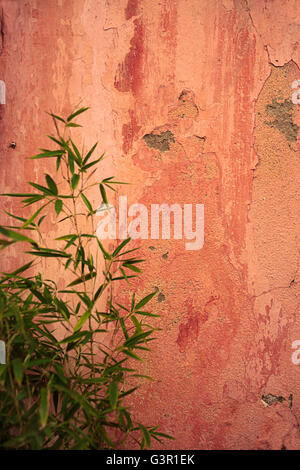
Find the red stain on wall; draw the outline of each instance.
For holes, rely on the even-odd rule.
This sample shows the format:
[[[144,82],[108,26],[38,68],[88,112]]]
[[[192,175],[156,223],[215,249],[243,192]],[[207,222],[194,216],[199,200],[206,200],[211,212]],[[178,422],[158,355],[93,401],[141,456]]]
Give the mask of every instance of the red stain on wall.
[[[123,142],[123,151],[126,155],[132,148],[133,143],[138,133],[142,126],[138,126],[135,114],[134,114],[133,110],[129,110],[130,122],[123,124],[122,130]]]
[[[141,19],[137,19],[133,21],[135,26],[134,35],[130,42],[130,50],[127,54],[123,62],[119,64],[117,72],[115,76],[114,85],[117,90],[121,92],[127,92],[131,91],[136,94],[143,79],[142,72],[142,62],[143,40],[143,24]]]
[[[185,352],[190,342],[196,341],[198,336],[198,331],[199,313],[193,310],[192,301],[187,301],[187,320],[179,325],[179,331],[178,336],[176,341],[179,347],[180,352]]]
[[[126,20],[128,20],[137,15],[138,1],[139,0],[128,0],[128,2],[125,11],[125,16]]]

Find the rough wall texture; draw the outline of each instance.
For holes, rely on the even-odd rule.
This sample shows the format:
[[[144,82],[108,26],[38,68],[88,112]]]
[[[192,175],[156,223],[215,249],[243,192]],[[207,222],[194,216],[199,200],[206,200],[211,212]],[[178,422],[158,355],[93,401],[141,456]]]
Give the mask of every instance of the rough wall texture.
[[[158,423],[177,438],[167,447],[186,449],[300,449],[300,371],[291,359],[291,343],[300,338],[299,286],[299,235],[300,170],[298,125],[300,121],[298,106],[291,103],[292,82],[300,77],[300,2],[291,0],[0,0],[3,16],[0,46],[0,77],[7,85],[7,104],[0,109],[1,192],[19,189],[38,171],[34,163],[23,159],[41,146],[41,136],[49,131],[49,120],[43,111],[68,112],[80,99],[92,109],[84,119],[86,144],[99,139],[103,148],[114,157],[107,164],[107,171],[135,184],[126,190],[129,204],[139,201],[149,207],[151,203],[203,203],[205,207],[205,244],[200,251],[186,251],[183,240],[147,240],[134,242],[148,260],[139,289],[141,295],[156,286],[160,292],[155,309],[163,315],[158,324],[161,329],[149,360],[141,371],[154,375],[155,382],[144,385],[135,403],[136,415],[147,423]],[[8,148],[11,141],[16,141],[16,149]],[[10,210],[10,202],[4,201],[3,208]],[[4,263],[14,265],[13,256]],[[56,229],[49,224],[49,234]]]

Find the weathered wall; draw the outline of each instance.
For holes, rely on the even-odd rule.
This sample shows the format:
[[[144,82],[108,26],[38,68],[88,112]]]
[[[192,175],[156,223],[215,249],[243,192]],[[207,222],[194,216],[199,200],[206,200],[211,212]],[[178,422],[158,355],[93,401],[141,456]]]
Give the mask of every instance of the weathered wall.
[[[81,99],[93,108],[84,119],[86,144],[99,139],[104,150],[113,157],[106,167],[123,180],[135,182],[126,192],[129,204],[139,201],[149,207],[151,203],[203,203],[205,207],[205,244],[200,251],[186,251],[183,240],[155,240],[135,241],[148,261],[139,288],[141,295],[156,286],[160,291],[155,309],[163,315],[158,324],[161,329],[149,360],[142,371],[153,375],[156,381],[143,387],[135,403],[136,415],[148,424],[161,423],[162,428],[176,437],[167,447],[186,449],[275,449],[300,447],[300,371],[292,362],[292,342],[300,338],[299,283],[299,233],[300,171],[298,126],[300,122],[298,106],[291,103],[292,82],[300,77],[300,3],[296,0],[75,0],[0,0],[3,16],[2,51],[0,57],[0,78],[6,81],[8,103],[0,108],[1,191],[23,189],[23,183],[38,174],[37,165],[23,159],[41,146],[41,136],[49,132],[49,120],[43,111],[68,112]],[[169,136],[167,143],[154,136],[163,134]],[[16,149],[8,148],[11,141],[16,141]],[[48,225],[50,235],[56,228]],[[9,202],[3,206],[10,211]]]

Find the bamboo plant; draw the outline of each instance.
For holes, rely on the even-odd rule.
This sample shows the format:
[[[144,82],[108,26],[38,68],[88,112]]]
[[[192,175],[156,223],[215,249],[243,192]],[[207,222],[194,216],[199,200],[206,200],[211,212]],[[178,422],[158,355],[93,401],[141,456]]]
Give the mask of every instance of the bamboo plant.
[[[90,191],[98,190],[103,204],[108,204],[107,192],[120,183],[112,177],[92,182],[105,154],[97,155],[97,142],[88,152],[80,151],[72,137],[73,128],[80,127],[74,120],[89,108],[79,108],[66,118],[50,113],[56,132],[48,136],[55,149],[40,149],[40,153],[30,158],[37,160],[46,158],[55,161],[54,175],[46,174],[44,183],[29,182],[32,192],[1,194],[6,197],[20,198],[23,209],[33,205],[32,215],[25,218],[10,212],[6,214],[13,220],[12,225],[0,225],[0,249],[4,250],[16,243],[25,249],[29,260],[13,272],[3,272],[0,279],[0,338],[5,346],[5,363],[0,364],[0,449],[83,449],[150,448],[153,439],[160,442],[173,437],[159,431],[159,426],[148,426],[134,422],[126,397],[139,391],[132,383],[141,377],[134,366],[135,362],[143,360],[144,350],[149,351],[149,342],[154,339],[155,328],[148,323],[155,315],[144,308],[157,292],[151,293],[138,301],[129,284],[127,291],[128,299],[122,302],[115,297],[113,286],[117,283],[130,284],[130,279],[141,274],[140,259],[135,256],[135,248],[130,248],[130,238],[125,239],[110,252],[96,236],[94,221],[96,211],[89,198]],[[55,217],[62,234],[50,243],[43,231],[47,217]],[[63,288],[56,279],[45,278],[43,264],[54,263],[61,276],[71,281]]]

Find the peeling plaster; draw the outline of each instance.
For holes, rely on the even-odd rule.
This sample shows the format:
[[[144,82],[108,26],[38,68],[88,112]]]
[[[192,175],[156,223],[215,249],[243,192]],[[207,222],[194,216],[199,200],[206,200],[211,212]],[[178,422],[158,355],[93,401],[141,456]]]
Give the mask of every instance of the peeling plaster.
[[[278,101],[273,97],[272,104],[266,105],[266,113],[274,119],[271,121],[265,121],[265,123],[271,127],[277,128],[285,137],[289,142],[293,142],[297,141],[299,126],[293,122],[293,116],[294,106],[290,98],[289,98],[282,102]]]
[[[166,301],[165,300],[165,295],[161,292],[158,294],[158,298],[157,299],[159,303],[162,302]]]
[[[267,406],[272,406],[274,403],[279,402],[281,403],[286,400],[283,396],[276,396],[272,394],[268,394],[266,395],[262,395],[262,399],[263,403]]]
[[[153,148],[163,152],[170,150],[170,143],[175,141],[174,135],[171,131],[167,130],[168,131],[162,132],[159,134],[153,132],[149,134],[145,134],[143,138],[149,148]]]

